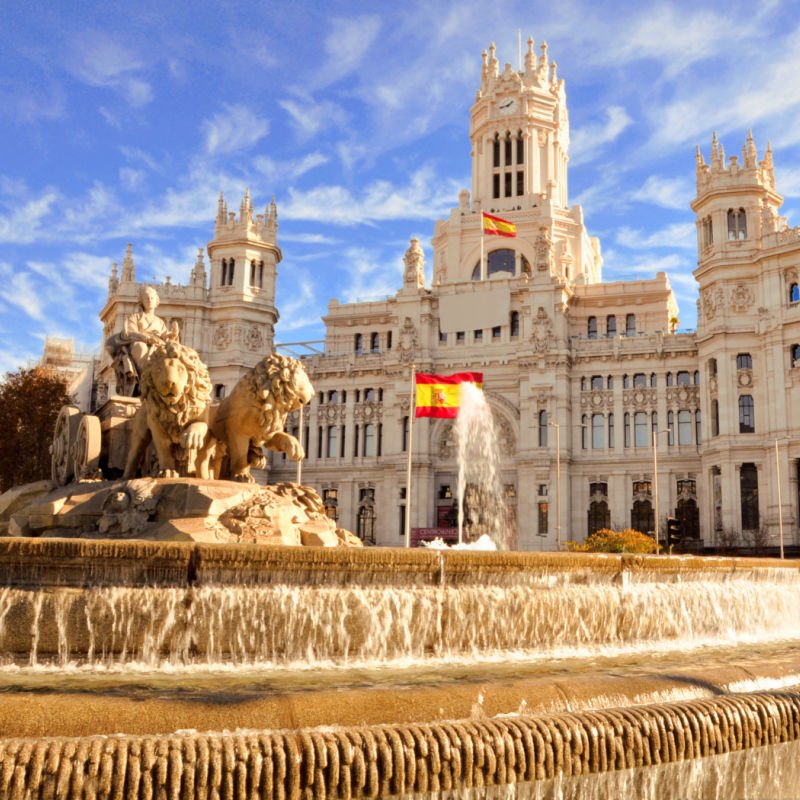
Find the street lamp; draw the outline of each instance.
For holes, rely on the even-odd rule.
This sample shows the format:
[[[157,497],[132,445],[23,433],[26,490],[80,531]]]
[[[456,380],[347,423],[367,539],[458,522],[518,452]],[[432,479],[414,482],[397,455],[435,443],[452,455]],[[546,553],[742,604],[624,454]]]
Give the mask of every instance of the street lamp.
[[[561,539],[561,490],[560,467],[560,423],[548,420],[548,425],[556,428],[556,459],[557,463],[556,486],[556,539],[557,551],[560,551]]]

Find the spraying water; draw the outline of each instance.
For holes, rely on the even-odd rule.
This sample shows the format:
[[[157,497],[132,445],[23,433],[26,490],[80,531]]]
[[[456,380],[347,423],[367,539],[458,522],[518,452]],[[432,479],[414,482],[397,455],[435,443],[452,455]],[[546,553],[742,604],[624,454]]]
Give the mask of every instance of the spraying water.
[[[455,425],[458,459],[458,521],[459,543],[463,543],[465,523],[472,538],[484,535],[490,536],[499,549],[509,549],[507,515],[500,473],[500,462],[493,416],[483,391],[470,383],[462,383],[461,388],[461,405]]]

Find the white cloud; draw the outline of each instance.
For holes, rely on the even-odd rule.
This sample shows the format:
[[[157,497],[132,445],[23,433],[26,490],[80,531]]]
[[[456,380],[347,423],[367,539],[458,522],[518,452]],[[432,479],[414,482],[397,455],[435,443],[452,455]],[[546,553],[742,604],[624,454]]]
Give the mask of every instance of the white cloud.
[[[323,165],[329,161],[328,157],[319,152],[314,152],[294,160],[289,159],[278,162],[266,156],[256,156],[252,161],[253,166],[263,175],[271,181],[296,179],[319,166]]]
[[[289,199],[281,209],[282,218],[309,220],[348,226],[394,219],[433,219],[447,213],[457,195],[461,183],[451,180],[438,178],[429,167],[424,167],[411,174],[411,180],[406,186],[398,187],[387,181],[377,181],[368,185],[355,197],[347,187],[333,185],[321,186],[305,191],[289,189]]]
[[[242,104],[226,104],[221,111],[202,124],[205,136],[205,151],[210,156],[232,153],[250,148],[264,137],[269,132],[269,123],[267,119],[261,117],[248,107]]]
[[[631,249],[669,248],[679,248],[694,249],[696,245],[696,229],[694,223],[674,223],[664,228],[651,232],[644,232],[626,227],[621,228],[616,235],[616,240],[618,244]]]
[[[331,22],[331,28],[325,39],[324,48],[326,56],[326,63],[320,71],[322,85],[328,85],[339,80],[358,68],[362,60],[376,38],[381,26],[381,19],[376,15],[364,15],[356,17],[334,18]]]
[[[133,169],[129,167],[121,167],[119,170],[119,179],[122,186],[129,191],[134,191],[142,185],[145,174],[144,171]]]
[[[0,243],[26,244],[36,241],[41,235],[42,222],[51,212],[52,207],[59,198],[58,193],[52,189],[48,189],[39,197],[28,201],[6,215],[0,215]]]
[[[672,209],[688,210],[690,201],[694,198],[694,185],[687,179],[682,177],[672,178],[652,175],[647,178],[644,184],[633,192],[630,197],[634,200]]]
[[[342,266],[345,271],[350,277],[350,284],[344,291],[342,300],[347,303],[385,297],[396,293],[402,284],[402,262],[399,254],[395,260],[394,264],[387,265],[375,254],[363,248],[352,247],[345,250]]]
[[[41,288],[29,272],[13,272],[6,276],[3,285],[0,289],[0,295],[8,304],[18,307],[34,320],[44,321],[44,306]]]
[[[150,102],[153,96],[151,85],[140,75],[146,68],[145,62],[131,49],[105,32],[91,31],[83,31],[79,39],[75,40],[67,55],[68,68],[76,78],[91,86],[112,89],[122,94],[131,106],[140,107]]]
[[[606,118],[603,122],[585,125],[571,134],[570,155],[570,164],[575,165],[591,161],[604,146],[612,142],[633,122],[622,106],[611,106],[604,110]]]
[[[342,107],[335,102],[314,100],[308,96],[303,96],[297,99],[288,99],[279,101],[279,105],[289,114],[294,128],[301,139],[306,140],[334,126],[342,126],[347,120],[347,115]]]

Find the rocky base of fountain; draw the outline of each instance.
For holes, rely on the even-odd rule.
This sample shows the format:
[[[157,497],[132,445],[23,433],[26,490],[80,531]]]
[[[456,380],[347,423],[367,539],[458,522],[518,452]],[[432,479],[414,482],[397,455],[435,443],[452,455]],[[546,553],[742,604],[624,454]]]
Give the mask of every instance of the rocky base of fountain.
[[[143,478],[136,480],[84,481],[57,488],[52,482],[43,481],[18,487],[0,496],[0,535],[52,538],[133,539],[219,543],[250,543],[301,546],[363,546],[354,534],[340,528],[326,515],[321,499],[312,488],[292,483],[265,485],[183,478],[165,479]]]
[[[797,743],[800,738],[800,692],[766,692],[693,701],[600,710],[420,724],[208,734],[185,732],[163,736],[96,736],[79,739],[0,739],[0,797],[175,798],[310,798],[469,797],[473,791],[503,786],[503,797],[545,797],[535,789],[538,782],[602,777],[608,773],[677,764],[762,748],[773,760],[783,751],[785,763],[778,765],[775,787],[796,785],[786,772],[793,766],[797,773]],[[737,783],[726,787],[732,797],[748,791],[745,772],[733,774]],[[584,782],[582,793],[558,795],[591,797]]]

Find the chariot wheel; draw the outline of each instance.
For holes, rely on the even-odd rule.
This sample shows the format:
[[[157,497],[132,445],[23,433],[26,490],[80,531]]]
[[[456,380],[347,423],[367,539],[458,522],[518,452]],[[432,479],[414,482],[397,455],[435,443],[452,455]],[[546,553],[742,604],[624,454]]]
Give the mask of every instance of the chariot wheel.
[[[51,448],[51,478],[58,486],[65,486],[73,476],[73,466],[72,451],[76,438],[78,428],[82,414],[76,406],[63,406],[58,416],[55,427],[53,441]]]
[[[78,480],[85,477],[96,477],[100,468],[101,442],[101,427],[99,418],[90,414],[82,416],[78,426],[76,438],[72,451],[72,463],[73,475]]]

